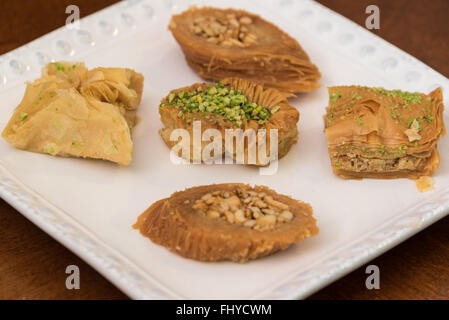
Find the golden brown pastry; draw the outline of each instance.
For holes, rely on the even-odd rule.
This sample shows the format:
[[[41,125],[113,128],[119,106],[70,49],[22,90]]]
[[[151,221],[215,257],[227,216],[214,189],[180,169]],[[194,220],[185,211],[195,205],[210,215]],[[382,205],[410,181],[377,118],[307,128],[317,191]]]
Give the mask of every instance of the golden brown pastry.
[[[49,63],[42,71],[41,77],[32,83],[28,83],[24,96],[4,130],[2,134],[3,138],[17,148],[29,151],[61,156],[70,156],[88,158],[104,159],[123,165],[130,164],[132,157],[132,147],[131,132],[136,120],[136,112],[141,100],[143,88],[143,76],[130,69],[116,68],[96,68],[88,71],[83,63],[63,62]]]
[[[406,92],[398,90],[386,90],[382,88],[374,88],[355,86],[329,87],[330,102],[325,117],[325,131],[328,144],[328,148],[334,172],[344,178],[398,178],[403,177],[415,179],[424,176],[432,175],[439,165],[440,160],[437,148],[437,142],[446,131],[443,121],[443,99],[441,89],[437,89],[428,94]]]
[[[295,108],[288,104],[287,95],[275,89],[265,89],[261,86],[242,79],[226,79],[217,84],[197,84],[171,91],[169,95],[161,101],[159,111],[164,128],[160,130],[160,135],[169,147],[176,145],[179,141],[171,141],[170,137],[174,129],[185,129],[189,132],[191,150],[189,159],[194,161],[194,135],[193,130],[195,122],[201,121],[201,134],[208,129],[215,129],[220,132],[222,140],[222,146],[220,154],[212,156],[221,156],[226,153],[236,159],[238,149],[235,143],[231,145],[226,145],[226,129],[240,129],[244,132],[248,129],[253,129],[255,134],[252,140],[244,139],[244,158],[241,163],[257,165],[267,165],[269,162],[259,161],[266,158],[259,157],[259,146],[265,146],[260,151],[266,155],[267,160],[271,155],[271,142],[270,129],[278,129],[276,142],[278,151],[278,158],[283,157],[297,140],[298,133],[297,124],[299,117],[299,113]],[[261,128],[266,130],[265,138],[259,139],[258,133]],[[202,141],[200,156],[204,149],[211,141]],[[248,152],[249,141],[257,143],[255,147]],[[247,158],[250,154],[255,154],[255,158]],[[186,154],[181,154],[186,158]]]
[[[205,79],[218,81],[230,77],[237,77],[255,82],[267,87],[272,87],[284,92],[308,92],[320,87],[318,81],[321,76],[319,70],[310,60],[307,54],[296,40],[271,23],[254,14],[241,10],[212,8],[208,7],[198,8],[193,6],[186,11],[172,17],[169,28],[184,52],[186,60],[190,67]]]
[[[140,216],[134,228],[139,229],[141,234],[149,238],[155,243],[161,245],[174,252],[187,258],[204,261],[214,261],[229,260],[241,262],[262,257],[277,252],[318,233],[316,221],[312,216],[312,208],[307,204],[279,194],[265,186],[257,186],[253,188],[248,185],[236,183],[234,184],[222,184],[194,187],[173,194],[170,198],[157,201]]]

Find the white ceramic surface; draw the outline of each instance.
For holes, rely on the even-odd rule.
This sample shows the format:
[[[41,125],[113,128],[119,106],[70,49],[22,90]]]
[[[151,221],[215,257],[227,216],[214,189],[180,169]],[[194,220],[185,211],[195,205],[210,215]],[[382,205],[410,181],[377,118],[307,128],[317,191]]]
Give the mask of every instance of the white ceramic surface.
[[[169,160],[169,151],[156,132],[161,126],[157,112],[158,102],[170,89],[188,85],[201,79],[186,65],[181,50],[167,29],[170,14],[187,8],[190,3],[202,4],[206,1],[137,0],[122,2],[81,20],[81,30],[60,29],[0,57],[0,128],[4,127],[23,94],[25,82],[37,77],[43,64],[53,60],[85,61],[88,67],[103,66],[131,67],[145,75],[145,90],[139,113],[142,120],[134,131],[135,149],[131,166],[122,167],[103,161],[59,158],[16,150],[0,138],[0,195],[29,219],[90,264],[131,297],[138,299],[202,298],[247,299],[303,298],[375,257],[449,213],[449,141],[443,137],[439,147],[443,161],[434,178],[436,190],[423,194],[418,192],[413,181],[402,179],[387,181],[379,180],[345,181],[333,175],[327,153],[322,118],[328,99],[325,85],[359,84],[428,92],[437,86],[443,87],[446,101],[449,97],[449,80],[407,54],[317,3],[310,1],[207,1],[218,6],[242,8],[255,12],[272,21],[297,38],[323,73],[323,88],[291,100],[301,113],[299,142],[280,163],[277,175],[260,176],[257,169],[234,165],[173,165]],[[280,192],[312,204],[320,229],[319,235],[278,254],[246,264],[224,263],[202,263],[181,258],[154,244],[131,228],[138,215],[155,201],[185,187],[219,182],[242,182],[267,185]]]

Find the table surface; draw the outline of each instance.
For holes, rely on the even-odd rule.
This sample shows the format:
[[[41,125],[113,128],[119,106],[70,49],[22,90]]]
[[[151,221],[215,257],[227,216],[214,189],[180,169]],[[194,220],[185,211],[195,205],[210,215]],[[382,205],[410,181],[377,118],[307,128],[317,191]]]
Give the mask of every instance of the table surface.
[[[87,264],[35,226],[0,198],[0,299],[126,299],[128,298]],[[310,299],[449,299],[449,217],[446,217],[415,236],[369,263],[377,265],[380,269],[380,290],[367,290],[365,286],[365,265],[313,295]],[[449,23],[447,17],[449,10],[449,0],[434,0],[430,1],[416,0],[318,0],[318,1],[363,26],[366,18],[365,9],[369,4],[377,4],[381,11],[380,29],[373,32],[419,59],[449,78]],[[0,54],[5,53],[47,33],[63,25],[66,19],[65,8],[72,3],[79,6],[82,17],[118,1],[115,0],[22,0],[20,1],[0,1]],[[65,270],[68,265],[79,265],[82,282],[80,290],[66,290],[65,285],[66,275]]]

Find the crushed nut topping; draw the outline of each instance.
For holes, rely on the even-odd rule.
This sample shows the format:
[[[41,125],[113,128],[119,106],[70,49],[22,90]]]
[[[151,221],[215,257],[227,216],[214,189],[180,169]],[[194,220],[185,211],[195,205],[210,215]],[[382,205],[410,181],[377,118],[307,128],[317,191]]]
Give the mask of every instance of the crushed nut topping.
[[[257,36],[254,34],[249,32],[248,26],[252,24],[252,19],[247,16],[238,17],[234,14],[231,13],[222,18],[212,17],[213,16],[205,17],[201,16],[194,19],[193,23],[189,29],[196,35],[200,36],[210,43],[225,46],[230,46],[247,47],[257,42]]]
[[[205,194],[201,198],[196,200],[192,208],[205,214],[208,218],[215,219],[222,219],[232,224],[239,224],[252,229],[262,231],[272,229],[277,225],[291,221],[294,217],[293,213],[289,211],[289,205],[276,200],[272,197],[263,192],[257,192],[249,190],[239,189],[235,193],[227,191],[217,191]]]
[[[420,124],[418,120],[414,119],[409,129],[405,130],[404,132],[407,136],[410,142],[417,141],[418,141],[422,138],[420,134],[418,133],[420,130]]]

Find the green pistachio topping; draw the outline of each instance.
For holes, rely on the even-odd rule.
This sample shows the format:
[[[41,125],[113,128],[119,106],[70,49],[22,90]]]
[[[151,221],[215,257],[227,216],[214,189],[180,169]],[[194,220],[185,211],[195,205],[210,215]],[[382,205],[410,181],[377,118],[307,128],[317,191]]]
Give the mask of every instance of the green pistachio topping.
[[[23,112],[19,114],[21,115],[19,116],[21,121],[23,121],[27,119],[28,115],[27,113]]]
[[[379,87],[376,87],[372,88],[367,88],[368,91],[373,91],[389,97],[401,97],[403,100],[405,104],[421,104],[422,102],[422,96],[420,93],[416,92],[410,92],[398,90],[387,90],[383,88]]]
[[[57,146],[55,143],[51,142],[50,144],[49,142],[43,150],[44,153],[53,154],[55,153],[55,149]]]
[[[166,102],[161,103],[160,107],[173,106],[179,109],[178,117],[183,118],[185,114],[196,113],[211,113],[223,116],[225,121],[230,121],[237,126],[241,126],[244,120],[256,120],[259,124],[263,124],[269,119],[271,115],[279,111],[281,107],[276,105],[270,109],[266,107],[250,101],[242,92],[224,84],[220,83],[204,89],[200,87],[195,90],[189,91],[183,91],[176,93],[170,93],[166,98]],[[207,120],[211,119],[210,115],[203,114],[202,117]],[[194,116],[193,120],[196,120]]]
[[[357,92],[352,91],[351,94],[351,100],[357,99],[358,100],[362,99],[362,95],[361,97],[358,93],[357,95]]]
[[[54,63],[55,66],[58,71],[65,71],[65,69],[62,65],[58,63]]]
[[[404,146],[400,146],[399,149],[399,153],[404,154],[405,154],[407,149],[408,149],[408,146],[406,145],[402,145]]]
[[[431,115],[425,115],[423,118],[429,123],[431,123],[433,121],[434,117]]]
[[[276,106],[274,107],[270,110],[271,114],[273,114],[280,110],[280,106]]]
[[[336,103],[334,102],[338,101],[339,98],[341,98],[341,94],[339,94],[335,92],[334,92],[330,94],[330,99],[329,97],[330,102]]]

